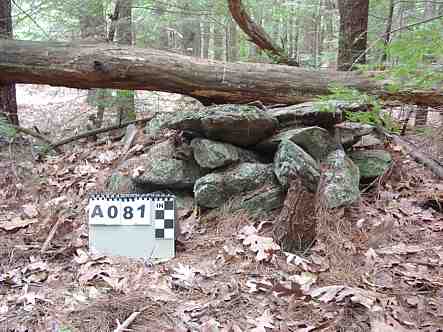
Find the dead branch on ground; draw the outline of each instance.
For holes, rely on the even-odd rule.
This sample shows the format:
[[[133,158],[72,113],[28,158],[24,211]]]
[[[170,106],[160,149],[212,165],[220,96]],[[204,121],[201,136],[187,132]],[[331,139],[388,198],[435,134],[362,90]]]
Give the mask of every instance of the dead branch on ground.
[[[152,116],[146,118],[130,121],[123,123],[102,128],[100,128],[92,130],[70,137],[66,138],[54,143],[50,144],[48,148],[47,147],[47,151],[72,142],[80,139],[85,138],[92,136],[110,131],[117,129],[125,128],[127,126],[131,124],[138,124],[145,123],[149,121],[154,117]]]

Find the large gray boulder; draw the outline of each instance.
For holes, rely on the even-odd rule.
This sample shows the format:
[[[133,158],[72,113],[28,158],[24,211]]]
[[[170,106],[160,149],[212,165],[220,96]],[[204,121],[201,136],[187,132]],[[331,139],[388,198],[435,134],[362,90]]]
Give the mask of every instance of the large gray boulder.
[[[131,180],[137,186],[148,192],[163,189],[192,189],[196,180],[205,174],[204,170],[197,164],[190,153],[188,158],[184,153],[178,154],[177,149],[171,141],[165,141],[154,146],[145,154],[140,157],[137,164],[134,164]]]
[[[334,141],[328,131],[322,128],[314,126],[315,127],[295,128],[282,131],[263,141],[256,145],[255,149],[260,152],[273,153],[277,150],[280,143],[284,140],[289,140],[298,145],[318,161],[324,159],[335,147]]]
[[[242,163],[223,171],[211,173],[197,180],[194,187],[194,195],[196,204],[203,207],[212,208],[220,207],[228,201],[232,201],[234,206],[255,208],[259,209],[267,207],[259,205],[267,199],[271,201],[266,203],[269,206],[277,206],[281,203],[283,198],[276,182],[271,165],[256,163]],[[275,203],[276,199],[279,203]]]
[[[214,169],[238,162],[259,162],[260,158],[258,155],[251,151],[237,147],[228,143],[219,142],[201,138],[194,138],[191,142],[194,158],[201,167],[210,169]]]
[[[354,151],[348,154],[354,163],[358,166],[360,173],[360,178],[361,182],[369,182],[380,176],[384,174],[385,172],[390,166],[392,162],[392,158],[390,154],[383,150],[361,150],[359,151]]]
[[[219,141],[225,142],[244,147],[251,146],[272,135],[278,127],[278,121],[274,118],[268,115],[265,111],[261,110],[254,106],[240,105],[223,105],[208,107],[204,111],[188,112],[179,112],[166,126],[171,129],[185,130],[195,132],[207,138]]]
[[[270,115],[279,121],[279,127],[281,128],[307,126],[320,126],[327,129],[334,128],[334,125],[341,122],[343,118],[341,109],[342,103],[337,103],[337,107],[336,111],[324,111],[321,107],[321,103],[315,102],[309,102],[300,104],[268,110]]]
[[[283,140],[279,145],[278,150],[274,158],[273,170],[281,186],[286,190],[289,186],[290,177],[301,177],[303,183],[310,192],[315,192],[320,178],[319,165],[312,157],[301,148],[291,141],[289,140]]]
[[[328,208],[334,208],[351,204],[359,200],[360,196],[359,185],[360,174],[359,169],[345,153],[343,150],[338,149],[330,153],[327,158],[324,176],[324,186],[323,190],[325,202]]]

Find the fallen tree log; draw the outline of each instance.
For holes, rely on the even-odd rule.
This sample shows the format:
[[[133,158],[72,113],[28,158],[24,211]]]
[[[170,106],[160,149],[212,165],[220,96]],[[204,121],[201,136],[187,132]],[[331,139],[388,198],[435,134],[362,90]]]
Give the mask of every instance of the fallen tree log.
[[[309,101],[319,96],[331,93],[330,86],[337,85],[352,88],[388,99],[399,100],[403,102],[427,105],[443,105],[443,92],[441,88],[426,90],[401,90],[393,93],[385,89],[386,82],[380,81],[372,77],[352,72],[341,72],[292,67],[283,65],[244,63],[229,63],[210,61],[152,49],[144,49],[111,44],[95,44],[87,43],[73,44],[57,42],[37,42],[10,40],[0,40],[0,84],[15,82],[22,83],[45,84],[87,89],[92,88],[109,88],[133,90],[148,90],[178,93],[194,97],[205,104],[246,103],[258,100],[265,104],[295,104]]]

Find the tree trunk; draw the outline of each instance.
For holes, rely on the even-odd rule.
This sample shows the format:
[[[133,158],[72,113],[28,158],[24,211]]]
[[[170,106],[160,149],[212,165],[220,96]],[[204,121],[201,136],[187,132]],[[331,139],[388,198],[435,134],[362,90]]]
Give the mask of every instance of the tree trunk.
[[[210,39],[211,33],[211,29],[210,18],[208,14],[206,17],[205,15],[205,20],[203,23],[203,36],[202,40],[203,44],[202,49],[202,57],[206,59],[210,58],[209,57]]]
[[[338,2],[340,17],[339,50],[338,49],[337,68],[344,71],[352,69],[354,64],[366,64],[366,56],[365,54],[367,43],[368,14],[369,8],[369,0],[339,0]]]
[[[352,88],[387,99],[393,99],[408,103],[434,106],[443,104],[443,93],[440,87],[428,90],[417,90],[409,89],[394,91],[386,89],[387,80],[381,81],[365,74],[350,72],[321,71],[280,65],[245,63],[227,63],[215,61],[207,61],[164,51],[145,48],[128,47],[123,45],[79,43],[37,42],[10,40],[0,40],[0,84],[15,82],[20,83],[45,84],[78,88],[105,88],[161,91],[185,94],[200,100],[206,104],[217,103],[245,103],[260,100],[265,104],[295,104],[309,101],[319,96],[329,94],[331,86],[342,86]]]
[[[225,47],[224,42],[224,30],[221,29],[223,28],[217,25],[214,25],[214,29],[213,33],[214,37],[214,59],[217,60],[223,60],[224,51]]]
[[[121,45],[132,45],[132,0],[119,0],[119,18],[117,24],[117,43]],[[117,98],[118,123],[126,122],[135,119],[134,92],[132,91],[117,91]]]
[[[238,60],[238,50],[237,29],[237,25],[235,21],[231,18],[230,17],[228,18],[229,22],[228,27],[227,42],[227,46],[228,54],[227,61],[232,62],[234,62]]]
[[[394,0],[390,0],[389,5],[389,9],[384,38],[384,47],[381,62],[384,63],[387,61],[387,49],[389,45],[391,39],[391,35],[390,33],[392,29],[393,18],[394,10],[395,5]]]
[[[189,13],[192,9],[192,1],[187,1],[184,4],[185,15],[181,19],[181,30],[183,37],[183,50],[184,54],[188,55],[192,55],[197,57],[201,57],[201,34],[200,21],[198,17],[193,16],[189,16]]]
[[[248,58],[250,62],[257,62],[258,58],[257,59],[259,52],[260,54],[260,50],[255,43],[250,42],[249,45],[249,51]],[[263,8],[264,7],[260,6],[256,8],[253,9],[253,13],[254,17],[253,18],[255,22],[262,26],[263,24]]]
[[[15,84],[9,83],[4,85],[0,85],[0,116],[4,115],[8,120],[11,124],[18,126],[19,122],[17,111],[16,92]],[[4,38],[11,39],[13,38],[12,26],[11,7],[11,0],[2,0],[0,3],[0,39]]]
[[[96,0],[92,1],[89,1],[86,5],[81,7],[78,19],[79,19],[80,27],[81,39],[89,41],[103,42],[107,39],[105,26],[104,9],[102,0]],[[105,103],[102,97],[106,93],[97,89],[92,89],[88,91],[87,98],[87,102],[89,105],[97,107],[97,112],[95,124],[98,129],[102,124],[105,108]],[[117,16],[116,19],[118,19],[118,3],[116,9]],[[116,15],[114,14],[111,19]]]

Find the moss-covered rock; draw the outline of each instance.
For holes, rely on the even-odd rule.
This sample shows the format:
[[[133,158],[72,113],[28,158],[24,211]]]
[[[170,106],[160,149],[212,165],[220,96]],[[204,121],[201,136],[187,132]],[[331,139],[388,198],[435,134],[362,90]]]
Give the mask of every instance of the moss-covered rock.
[[[260,201],[263,202],[263,197],[276,196],[277,189],[273,187],[272,195],[268,196],[262,193],[261,195],[255,195],[252,193],[266,186],[275,186],[276,184],[271,165],[256,163],[243,163],[223,171],[215,172],[207,175],[196,181],[194,188],[194,195],[196,203],[201,206],[209,208],[214,208],[219,207],[230,200],[234,201],[234,205],[247,206],[246,200],[243,205],[242,203],[245,197],[250,197],[249,202],[249,207],[253,209],[255,208],[259,209],[266,206],[260,206]],[[239,196],[241,193],[242,197]]]
[[[181,159],[175,159],[180,157],[176,155],[177,150],[169,140],[156,145],[152,148],[138,160],[138,165],[134,165],[132,169],[136,170],[140,166],[140,172],[132,172],[131,179],[136,186],[141,188],[147,192],[164,189],[176,190],[183,189],[192,189],[196,180],[206,173],[195,161],[192,156],[186,157],[182,154],[180,156]]]
[[[134,192],[135,188],[133,184],[129,175],[126,175],[121,172],[115,170],[109,178],[106,185],[106,191],[114,193],[127,193]]]
[[[156,113],[155,115],[147,124],[145,128],[145,134],[152,137],[156,137],[161,131],[164,127],[165,123],[166,124],[173,118],[174,114],[166,112]]]
[[[385,172],[390,166],[392,162],[392,158],[390,154],[383,150],[361,150],[349,153],[349,156],[358,167],[360,172],[360,178],[362,182],[369,182],[380,176],[384,174]]]
[[[165,126],[171,129],[188,130],[199,134],[207,138],[219,141],[225,142],[244,147],[254,145],[260,141],[272,135],[278,127],[278,121],[270,116],[265,112],[254,106],[240,105],[229,105],[222,105],[209,107],[202,111],[192,112],[180,112]]]
[[[305,103],[272,109],[269,112],[270,115],[278,120],[280,128],[285,128],[297,126],[320,126],[329,129],[334,127],[334,125],[342,121],[342,113],[341,108],[342,104],[338,102],[332,105],[328,103],[328,109],[336,106],[336,111],[332,112],[328,111],[321,111],[322,107],[321,103],[315,102],[307,102]]]
[[[323,159],[335,148],[334,141],[327,130],[319,127],[307,127],[305,128],[294,128],[281,131],[264,141],[259,143],[255,148],[257,151],[270,153],[274,153],[276,152],[281,141],[288,140],[296,144],[303,149],[318,161]]]
[[[200,138],[194,138],[191,142],[194,158],[200,166],[204,168],[213,169],[239,162],[258,162],[260,158],[258,155],[251,151],[237,147],[231,144],[214,141]]]
[[[297,145],[291,141],[285,139],[280,142],[277,153],[274,158],[273,170],[279,182],[284,189],[288,189],[290,177],[295,176],[301,177],[303,183],[309,191],[314,192],[316,191],[320,176],[319,167],[317,163],[310,155]]]
[[[324,175],[325,179],[324,186],[324,196],[326,205],[329,209],[351,204],[359,200],[360,196],[359,185],[360,174],[359,169],[345,153],[343,150],[335,150],[329,154],[326,160],[326,170]]]

